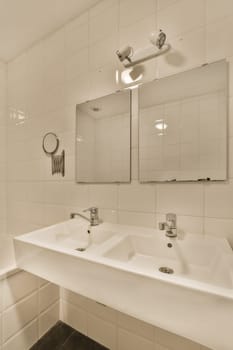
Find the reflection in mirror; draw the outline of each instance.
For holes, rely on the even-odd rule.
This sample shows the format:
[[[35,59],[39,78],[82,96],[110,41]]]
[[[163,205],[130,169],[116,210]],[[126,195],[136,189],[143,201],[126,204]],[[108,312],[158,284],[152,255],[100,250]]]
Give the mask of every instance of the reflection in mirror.
[[[160,181],[183,181],[226,180],[227,158],[227,72],[227,62],[220,61],[142,85],[139,90],[139,106],[140,110],[139,123],[139,174],[141,182]]]
[[[130,139],[131,127],[131,110],[130,91],[122,91],[84,103],[77,105],[76,114],[76,181],[84,183],[101,183],[126,182],[130,182],[130,147],[131,143]]]

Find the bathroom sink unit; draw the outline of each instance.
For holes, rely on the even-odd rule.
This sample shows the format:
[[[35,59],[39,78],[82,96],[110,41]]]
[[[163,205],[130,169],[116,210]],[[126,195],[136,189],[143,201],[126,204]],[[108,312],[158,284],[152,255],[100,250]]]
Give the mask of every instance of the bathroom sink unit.
[[[18,267],[66,288],[149,323],[204,345],[214,350],[232,350],[233,338],[232,326],[233,322],[233,258],[232,251],[226,240],[207,236],[187,234],[173,238],[166,237],[164,233],[157,230],[140,227],[125,226],[104,223],[91,228],[86,221],[80,218],[71,220],[20,236],[14,238],[16,259]]]

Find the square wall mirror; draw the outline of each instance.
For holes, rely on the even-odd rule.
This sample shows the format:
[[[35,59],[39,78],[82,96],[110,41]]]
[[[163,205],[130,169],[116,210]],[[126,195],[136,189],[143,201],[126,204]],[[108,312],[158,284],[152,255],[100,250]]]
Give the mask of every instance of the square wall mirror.
[[[107,183],[130,182],[131,176],[131,94],[129,90],[122,91],[77,105],[76,110],[76,182],[81,183]]]
[[[213,63],[175,75],[164,78],[142,85],[139,90],[139,174],[140,182],[188,181],[199,181],[226,180],[227,176],[227,122],[228,80],[228,68],[225,60]]]

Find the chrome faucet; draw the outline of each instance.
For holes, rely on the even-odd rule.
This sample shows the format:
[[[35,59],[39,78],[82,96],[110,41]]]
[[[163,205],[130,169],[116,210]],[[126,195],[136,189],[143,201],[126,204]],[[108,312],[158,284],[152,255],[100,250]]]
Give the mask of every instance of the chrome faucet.
[[[71,213],[70,216],[71,219],[75,218],[75,216],[79,216],[83,218],[89,222],[91,226],[94,226],[99,225],[100,221],[98,214],[98,208],[96,207],[91,207],[82,211],[85,212],[89,211],[90,213],[90,219],[80,213]]]
[[[160,222],[159,225],[159,229],[162,230],[166,230],[166,236],[169,237],[177,237],[176,217],[176,214],[171,213],[167,213],[169,214],[166,214],[166,222]]]

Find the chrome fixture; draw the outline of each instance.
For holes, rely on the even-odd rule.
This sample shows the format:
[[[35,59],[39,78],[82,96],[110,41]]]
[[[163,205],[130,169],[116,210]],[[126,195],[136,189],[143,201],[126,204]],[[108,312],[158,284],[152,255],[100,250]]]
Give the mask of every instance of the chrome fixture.
[[[177,235],[176,218],[176,214],[171,213],[167,213],[169,214],[166,214],[166,222],[160,222],[159,225],[159,229],[162,230],[166,230],[166,236],[169,237],[176,237]]]
[[[128,46],[124,47],[121,49],[116,51],[116,53],[119,59],[123,64],[126,68],[132,67],[138,64],[156,57],[161,55],[165,53],[170,50],[171,47],[170,44],[166,43],[166,34],[160,29],[159,33],[153,32],[150,35],[149,39],[152,46],[149,46],[145,48],[134,51],[132,47],[128,45]],[[155,47],[157,48],[155,51]]]
[[[124,60],[128,60],[126,61],[131,62],[131,58],[133,54],[133,48],[129,46],[126,46],[121,49],[116,51],[116,53],[120,61],[123,62]]]
[[[61,173],[63,177],[65,174],[65,151],[63,150],[61,154],[62,155],[56,155],[56,153],[59,147],[59,140],[56,134],[52,132],[49,132],[44,135],[42,143],[42,147],[46,155],[51,156],[52,171],[52,175]]]
[[[90,213],[90,219],[88,218],[84,215],[80,213],[71,213],[70,216],[71,219],[75,218],[75,216],[79,216],[84,219],[88,221],[89,222],[91,226],[96,226],[100,224],[100,220],[98,214],[98,208],[96,207],[91,207],[82,211],[85,212],[89,211]]]
[[[158,49],[162,49],[166,41],[166,34],[160,29],[158,37],[157,37],[155,41],[154,34],[155,33],[152,33],[150,39],[151,43],[156,45]]]
[[[175,271],[171,268],[167,267],[160,267],[159,270],[160,272],[168,274],[173,274],[174,272]]]

